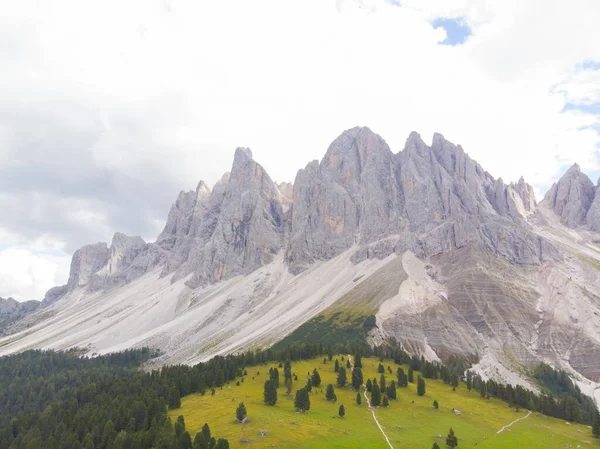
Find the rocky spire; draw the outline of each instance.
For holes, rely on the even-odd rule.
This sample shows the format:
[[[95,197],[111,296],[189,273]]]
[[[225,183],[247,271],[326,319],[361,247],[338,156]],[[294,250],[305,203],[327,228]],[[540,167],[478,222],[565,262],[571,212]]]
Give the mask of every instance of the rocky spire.
[[[585,223],[587,214],[594,199],[596,189],[592,182],[581,170],[578,164],[574,164],[552,187],[545,196],[544,203],[555,212],[563,224],[570,227],[575,227]]]

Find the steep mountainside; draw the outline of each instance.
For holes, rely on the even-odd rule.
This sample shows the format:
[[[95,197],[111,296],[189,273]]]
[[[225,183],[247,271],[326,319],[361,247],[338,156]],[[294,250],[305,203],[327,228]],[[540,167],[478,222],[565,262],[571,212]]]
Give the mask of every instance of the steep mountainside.
[[[574,165],[537,206],[532,189],[523,179],[510,185],[492,177],[460,148],[436,133],[430,147],[414,132],[408,137],[404,150],[395,155],[381,137],[364,127],[347,130],[332,143],[321,161],[313,161],[299,171],[293,184],[276,184],[245,148],[237,148],[232,168],[211,190],[201,181],[195,191],[181,192],[169,213],[165,227],[154,243],[116,233],[109,247],[105,242],[86,246],[74,253],[68,284],[48,291],[41,311],[30,313],[3,329],[12,335],[0,340],[0,355],[35,347],[70,348],[78,345],[93,354],[146,345],[164,350],[159,363],[192,363],[217,354],[249,347],[270,345],[319,314],[339,310],[376,314],[378,326],[370,336],[376,341],[394,338],[412,352],[434,359],[456,354],[479,362],[478,369],[483,374],[513,380],[543,360],[572,371],[583,382],[600,382],[600,233],[600,190]]]

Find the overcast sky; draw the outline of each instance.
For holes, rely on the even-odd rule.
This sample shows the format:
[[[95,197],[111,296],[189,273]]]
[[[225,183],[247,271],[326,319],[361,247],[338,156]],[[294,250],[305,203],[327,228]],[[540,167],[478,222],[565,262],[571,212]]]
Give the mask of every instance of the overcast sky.
[[[179,190],[192,190],[201,179],[212,185],[230,166],[236,146],[251,146],[255,157],[277,181],[293,181],[297,169],[323,156],[329,143],[345,129],[364,124],[385,138],[394,152],[401,150],[410,131],[415,130],[429,143],[434,131],[459,144],[494,176],[515,182],[522,174],[541,194],[576,160],[595,183],[599,175],[600,95],[600,4],[599,0],[388,0],[128,1],[18,1],[0,0],[0,297],[12,296],[19,300],[41,299],[49,287],[66,282],[72,252],[84,244],[110,240],[116,230],[154,240]]]

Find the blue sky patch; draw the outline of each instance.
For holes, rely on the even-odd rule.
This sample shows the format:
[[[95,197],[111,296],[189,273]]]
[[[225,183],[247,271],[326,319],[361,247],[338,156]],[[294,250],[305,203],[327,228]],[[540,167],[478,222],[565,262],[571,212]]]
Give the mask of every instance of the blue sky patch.
[[[448,45],[453,46],[462,44],[472,33],[464,18],[458,17],[460,18],[438,18],[431,22],[431,23],[434,28],[442,27],[446,32],[447,36],[445,40],[440,43],[443,45]]]
[[[584,104],[567,103],[564,107],[563,111],[577,110],[587,114],[600,115],[600,103]]]

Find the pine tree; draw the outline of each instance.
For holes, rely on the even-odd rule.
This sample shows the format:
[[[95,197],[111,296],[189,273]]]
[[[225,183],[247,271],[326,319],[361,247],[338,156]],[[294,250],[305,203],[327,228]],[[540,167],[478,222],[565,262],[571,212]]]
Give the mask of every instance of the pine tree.
[[[471,371],[467,371],[467,381],[466,379],[467,387],[468,391],[471,391],[473,382],[473,376]]]
[[[350,360],[349,358],[346,363],[346,367],[347,369],[351,369],[352,367]]]
[[[344,418],[345,414],[345,410],[344,405],[340,405],[339,410],[339,414],[340,418]]]
[[[207,443],[211,438],[211,432],[209,427],[207,423],[206,422],[203,426],[201,431],[204,438]]]
[[[446,439],[446,444],[449,448],[453,449],[457,447],[458,445],[458,440],[454,433],[453,429],[451,428],[450,427],[449,433]]]
[[[432,446],[432,449],[440,449],[440,447],[437,442],[434,442]]]
[[[190,435],[189,432],[185,431],[180,435],[179,440],[179,449],[191,449],[192,447],[192,440]],[[93,445],[92,443],[92,447],[94,447]]]
[[[247,410],[243,402],[241,404],[240,402],[236,410],[236,419],[241,422],[242,421],[246,418],[247,414]]]
[[[437,409],[439,408],[439,404],[437,400],[434,400],[433,403],[434,408]]]
[[[265,404],[273,406],[277,403],[277,389],[275,386],[274,382],[271,380],[267,380],[264,385],[264,400]]]
[[[338,373],[337,372],[339,371],[339,363],[338,359],[336,359],[334,365],[334,372]]]
[[[327,388],[326,389],[326,399],[329,401],[333,401],[335,397],[335,393],[334,388],[332,384],[328,384]]]
[[[366,388],[368,392],[371,392],[372,390],[372,383],[371,379],[368,379],[366,384]]]
[[[592,432],[594,437],[599,438],[600,438],[600,414],[598,410],[595,410],[594,413],[592,427]]]
[[[309,392],[313,391],[312,390],[312,379],[309,375],[305,389]]]
[[[288,379],[285,384],[286,390],[286,394],[289,396],[291,393],[293,389],[293,383],[292,379]]]
[[[385,373],[385,369],[383,365],[380,363],[379,362],[378,369],[378,373]]]
[[[387,407],[389,407],[389,401],[387,395],[384,395],[383,397],[382,406]]]
[[[356,403],[359,407],[362,404],[362,400],[360,392],[358,393],[357,394],[356,399]]]
[[[340,387],[344,387],[346,385],[347,381],[346,369],[344,367],[340,367],[338,373],[337,379],[337,383]]]
[[[412,367],[409,367],[408,372],[408,382],[413,383],[414,383],[414,375]]]
[[[381,374],[380,379],[379,385],[381,390],[384,391],[386,390],[386,379],[384,374]]]
[[[354,367],[357,368],[362,368],[362,359],[361,355],[357,354],[356,353],[355,358]]]
[[[400,366],[397,370],[398,387],[407,387],[408,383],[408,381],[406,375],[404,371]]]
[[[284,368],[284,382],[288,382],[287,381],[292,379],[292,375],[291,364],[290,358],[285,361]]]
[[[355,367],[352,371],[352,382],[351,380],[352,385],[355,390],[358,390],[363,383],[363,376],[362,372],[360,368]]]
[[[424,379],[420,376],[418,376],[418,381],[417,392],[419,396],[421,396],[425,395],[426,391],[426,385]]]
[[[311,378],[312,382],[312,385],[316,387],[319,387],[321,383],[321,378],[319,373],[315,368],[313,371]]]
[[[230,448],[229,443],[227,439],[220,438],[217,442],[215,449],[228,449]]]
[[[371,392],[371,405],[373,406],[377,406],[381,405],[381,392],[378,385],[374,384],[372,387]]]
[[[480,383],[480,387],[479,392],[480,390],[480,396],[483,398],[485,398],[487,393],[486,382],[482,380]]]
[[[389,398],[389,399],[396,400],[397,398],[396,385],[395,381],[392,381],[386,390],[386,393]]]
[[[273,368],[275,369],[270,370],[270,378],[273,383],[274,383],[275,387],[275,388],[279,388],[279,372],[277,368]]]
[[[306,389],[302,388],[296,392],[296,395],[294,404],[296,409],[300,411],[305,412],[310,409],[310,400],[308,392]]]

